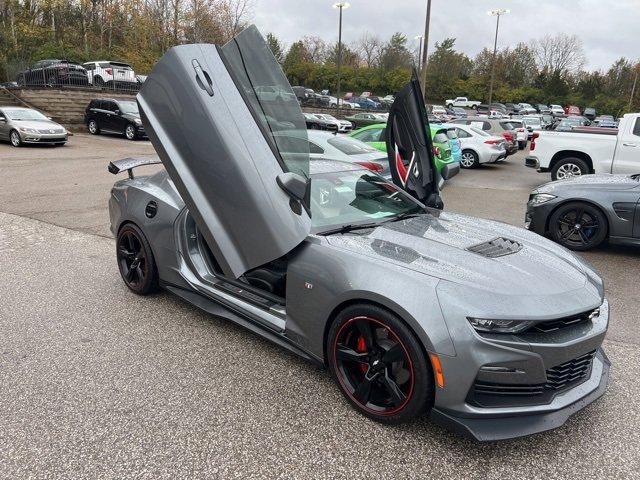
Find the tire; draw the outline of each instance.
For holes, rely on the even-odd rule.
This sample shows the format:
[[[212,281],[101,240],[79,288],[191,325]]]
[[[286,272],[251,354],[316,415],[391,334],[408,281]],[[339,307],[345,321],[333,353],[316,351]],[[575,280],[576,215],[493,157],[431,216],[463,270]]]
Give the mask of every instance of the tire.
[[[327,340],[327,355],[331,374],[345,397],[358,411],[370,418],[385,424],[403,423],[429,411],[433,403],[434,387],[432,368],[427,356],[417,339],[406,325],[395,315],[379,307],[366,304],[357,304],[348,307],[338,314],[331,326]]]
[[[450,102],[447,106],[449,109],[453,108],[453,104],[451,103]]]
[[[579,158],[571,157],[567,157],[556,163],[552,169],[551,174],[552,181],[584,175],[590,173],[589,167],[585,161]]]
[[[474,110],[477,110],[477,105],[473,104],[475,105],[473,105],[470,107]]]
[[[125,284],[130,290],[139,295],[147,295],[158,290],[158,284],[159,278],[153,254],[148,241],[140,229],[135,224],[127,224],[119,230],[116,242],[116,252],[118,267],[122,278]]]
[[[464,168],[470,169],[479,167],[479,159],[477,153],[471,150],[463,150],[461,155],[460,166]]]
[[[318,130],[320,129],[319,125],[315,124],[311,124],[310,129],[314,130]]]
[[[133,141],[137,139],[137,135],[135,126],[130,123],[126,125],[124,132],[125,137],[129,140]]]
[[[21,147],[23,144],[21,138],[19,134],[16,130],[11,130],[9,137],[11,145],[14,147]]]
[[[105,83],[101,76],[95,76],[93,80],[94,85],[100,87],[104,86]]]
[[[93,119],[90,119],[87,125],[88,130],[92,135],[96,135],[100,134],[100,129],[97,120]]]
[[[608,224],[607,219],[600,209],[591,204],[583,202],[571,202],[561,206],[553,212],[549,221],[549,232],[553,240],[567,248],[578,251],[583,251],[595,248],[604,242],[608,235]]]

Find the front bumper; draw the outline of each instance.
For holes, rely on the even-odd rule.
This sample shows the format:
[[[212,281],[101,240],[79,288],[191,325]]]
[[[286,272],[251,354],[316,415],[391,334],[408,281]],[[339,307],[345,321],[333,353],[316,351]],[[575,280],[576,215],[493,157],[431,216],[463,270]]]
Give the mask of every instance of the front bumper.
[[[461,417],[438,408],[432,409],[431,417],[435,422],[444,426],[461,435],[480,441],[494,441],[510,439],[539,433],[559,427],[564,424],[569,417],[601,397],[607,389],[611,365],[603,349],[599,348],[595,357],[590,378],[582,384],[555,397],[551,404],[547,405],[545,409],[537,412],[522,412],[517,415],[505,416]]]
[[[32,144],[62,144],[67,142],[68,138],[67,134],[42,134],[38,133],[36,134],[32,133],[20,132],[20,135],[23,143]]]

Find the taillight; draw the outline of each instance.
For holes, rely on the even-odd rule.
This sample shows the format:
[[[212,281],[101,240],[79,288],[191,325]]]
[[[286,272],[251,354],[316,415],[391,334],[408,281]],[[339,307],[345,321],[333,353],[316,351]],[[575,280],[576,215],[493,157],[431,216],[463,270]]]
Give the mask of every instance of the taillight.
[[[441,149],[439,147],[435,146],[432,147],[433,154],[439,157],[440,157],[441,153]]]
[[[499,140],[489,139],[484,141],[485,144],[496,145],[501,143],[501,141]]]
[[[510,132],[503,132],[503,136],[505,139],[506,140],[510,142],[513,141],[513,137]]]
[[[523,128],[519,128],[517,131],[522,133],[523,132],[526,130]]]
[[[375,172],[380,172],[384,170],[384,166],[380,164],[375,162],[359,161],[358,162],[354,162],[366,168]]]
[[[106,68],[105,71],[108,75],[112,75],[113,69],[111,68]]]
[[[530,151],[531,151],[535,150],[536,144],[536,140],[539,136],[539,133],[535,132],[532,135],[532,139],[530,145]]]

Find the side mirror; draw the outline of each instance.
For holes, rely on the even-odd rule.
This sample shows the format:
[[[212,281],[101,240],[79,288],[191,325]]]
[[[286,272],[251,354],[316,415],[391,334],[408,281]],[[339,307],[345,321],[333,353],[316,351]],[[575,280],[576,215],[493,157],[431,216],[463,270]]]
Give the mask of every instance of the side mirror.
[[[445,164],[441,171],[441,175],[444,180],[448,180],[452,178],[459,173],[460,169],[460,163],[458,162],[453,162],[451,163]]]
[[[114,114],[119,115],[121,114],[121,111],[118,109],[117,108],[114,112]]]
[[[277,176],[276,180],[281,189],[287,193],[291,198],[299,201],[304,202],[306,198],[308,189],[308,180],[298,174],[290,172],[286,172]]]

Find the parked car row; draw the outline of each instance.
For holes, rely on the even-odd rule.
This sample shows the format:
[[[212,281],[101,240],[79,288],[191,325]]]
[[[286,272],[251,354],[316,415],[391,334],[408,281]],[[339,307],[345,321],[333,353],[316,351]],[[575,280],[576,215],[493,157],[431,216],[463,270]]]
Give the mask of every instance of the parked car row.
[[[136,75],[131,65],[121,62],[106,60],[91,61],[81,64],[65,59],[45,59],[36,62],[31,66],[17,75],[16,82],[19,86],[92,86],[98,87],[129,89],[136,90],[144,80],[144,76]]]

